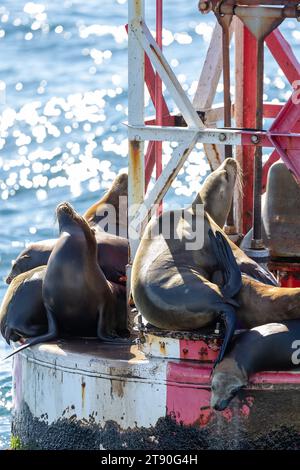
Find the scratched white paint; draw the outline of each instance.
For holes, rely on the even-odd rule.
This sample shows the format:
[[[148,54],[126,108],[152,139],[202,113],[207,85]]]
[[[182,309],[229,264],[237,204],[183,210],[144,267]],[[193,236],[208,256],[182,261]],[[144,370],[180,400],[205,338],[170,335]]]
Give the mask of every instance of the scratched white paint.
[[[75,415],[78,420],[94,418],[96,423],[103,427],[107,421],[112,420],[119,424],[122,429],[126,429],[141,426],[148,427],[156,424],[157,420],[166,414],[166,373],[167,361],[160,359],[146,359],[136,346],[131,347],[130,359],[124,359],[124,353],[120,351],[116,358],[110,358],[107,350],[103,352],[98,342],[96,354],[92,354],[89,350],[86,354],[82,345],[76,353],[76,346],[70,346],[70,342],[67,347],[60,345],[47,344],[24,351],[15,357],[14,376],[14,413],[19,413],[22,401],[26,402],[32,414],[39,419],[46,414],[43,418],[49,425],[62,417],[68,418]]]
[[[161,337],[150,334],[146,334],[145,337],[145,343],[142,343],[140,346],[141,351],[148,357],[159,357],[180,359],[180,341],[175,338]]]

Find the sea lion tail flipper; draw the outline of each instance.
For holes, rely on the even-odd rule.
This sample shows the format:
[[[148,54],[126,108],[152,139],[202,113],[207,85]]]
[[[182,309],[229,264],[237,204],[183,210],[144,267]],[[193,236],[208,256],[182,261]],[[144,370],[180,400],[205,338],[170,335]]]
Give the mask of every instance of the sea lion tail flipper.
[[[232,298],[238,293],[242,286],[241,272],[228,242],[221,232],[217,231],[215,235],[213,233],[211,229],[209,234],[213,249],[218,262],[220,266],[223,271],[225,283],[221,289],[224,297],[228,298]]]
[[[27,341],[9,354],[4,358],[0,361],[2,362],[18,353],[23,350],[27,348],[35,345],[53,340],[57,338],[57,326],[52,313],[47,310],[48,327],[48,331],[46,334],[38,336]]]
[[[225,334],[223,342],[217,359],[215,362],[214,367],[220,362],[223,360],[225,353],[232,338],[236,327],[236,316],[234,308],[229,305],[225,304],[223,308],[222,307],[221,317],[224,323],[225,327]]]

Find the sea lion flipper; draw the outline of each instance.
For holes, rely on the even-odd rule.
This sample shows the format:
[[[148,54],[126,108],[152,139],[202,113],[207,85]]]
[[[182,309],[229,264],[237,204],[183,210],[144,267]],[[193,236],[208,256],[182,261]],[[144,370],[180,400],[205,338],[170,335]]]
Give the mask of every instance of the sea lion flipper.
[[[224,323],[225,327],[225,334],[223,342],[217,359],[215,362],[214,367],[220,362],[224,359],[224,355],[231,340],[233,336],[236,326],[236,316],[234,308],[229,305],[224,305],[224,306],[221,313],[221,317]]]
[[[121,337],[118,333],[117,328],[114,328],[114,314],[108,315],[103,305],[100,305],[98,309],[99,316],[98,318],[97,333],[97,337],[103,342],[109,342],[125,344],[130,344],[133,342],[127,337]]]
[[[55,320],[51,312],[47,310],[48,327],[48,331],[46,334],[38,336],[27,341],[23,344],[13,351],[0,362],[2,362],[18,353],[23,350],[27,348],[35,345],[53,340],[57,338],[57,328]]]
[[[211,240],[215,255],[219,264],[222,269],[224,274],[224,278],[225,282],[221,290],[225,298],[232,298],[238,293],[242,286],[242,282],[241,273],[240,269],[232,252],[231,248],[228,242],[221,232],[217,231],[215,236],[211,230],[209,234]]]
[[[39,336],[28,341],[23,344],[19,347],[13,351],[3,359],[1,360],[4,361],[13,356],[23,350],[27,348],[35,345],[53,340],[57,338],[57,335],[55,331],[55,334],[51,332],[44,335]]]

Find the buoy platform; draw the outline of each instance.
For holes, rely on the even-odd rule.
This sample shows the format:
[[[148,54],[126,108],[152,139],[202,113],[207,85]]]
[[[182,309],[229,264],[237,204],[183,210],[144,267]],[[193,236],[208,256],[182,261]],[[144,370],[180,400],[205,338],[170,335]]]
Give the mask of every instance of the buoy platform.
[[[224,412],[215,412],[210,407],[210,377],[213,357],[218,353],[202,340],[178,339],[152,335],[147,338],[145,344],[125,345],[104,344],[96,340],[74,340],[45,344],[23,351],[14,357],[13,376],[14,398],[12,434],[20,440],[22,447],[32,449],[147,449],[151,450],[168,449],[184,450],[201,449],[291,449],[300,447],[300,414],[296,412],[300,406],[300,370],[289,372],[267,372],[253,375],[249,384]],[[174,358],[180,352],[196,356],[194,360]],[[211,355],[203,355],[205,346]],[[202,359],[195,359],[202,350]],[[155,347],[163,343],[164,347]]]

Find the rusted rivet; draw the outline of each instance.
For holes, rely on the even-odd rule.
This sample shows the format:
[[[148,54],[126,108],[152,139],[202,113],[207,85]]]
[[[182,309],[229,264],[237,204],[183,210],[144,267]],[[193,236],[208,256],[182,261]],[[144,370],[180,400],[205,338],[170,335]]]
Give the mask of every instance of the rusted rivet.
[[[258,136],[256,135],[252,135],[251,138],[251,142],[255,144],[257,144],[259,141],[260,140]]]
[[[219,141],[223,142],[224,141],[226,140],[226,135],[223,133],[222,132],[219,136]]]

